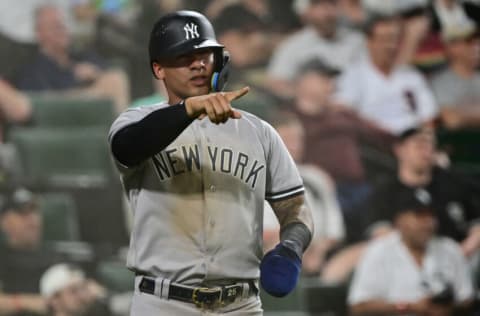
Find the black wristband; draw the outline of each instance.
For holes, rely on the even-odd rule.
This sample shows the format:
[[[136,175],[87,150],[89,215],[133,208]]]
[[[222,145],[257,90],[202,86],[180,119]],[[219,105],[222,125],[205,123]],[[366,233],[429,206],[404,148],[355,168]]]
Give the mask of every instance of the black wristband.
[[[293,222],[284,227],[281,231],[280,234],[281,243],[285,246],[292,250],[301,258],[304,252],[310,243],[312,239],[312,235],[310,230],[304,223],[298,222]]]

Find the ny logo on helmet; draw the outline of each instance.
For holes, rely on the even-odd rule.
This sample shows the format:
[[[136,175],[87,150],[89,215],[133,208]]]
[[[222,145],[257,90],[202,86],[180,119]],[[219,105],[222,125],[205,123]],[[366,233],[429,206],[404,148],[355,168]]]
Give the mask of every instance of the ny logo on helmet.
[[[188,23],[184,25],[185,36],[186,40],[187,40],[200,37],[200,35],[198,32],[198,25],[192,22],[193,23]]]

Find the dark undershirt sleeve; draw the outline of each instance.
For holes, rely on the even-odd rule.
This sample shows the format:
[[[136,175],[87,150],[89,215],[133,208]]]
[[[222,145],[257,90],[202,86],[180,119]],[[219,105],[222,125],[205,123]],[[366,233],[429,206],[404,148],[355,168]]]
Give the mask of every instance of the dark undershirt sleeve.
[[[122,164],[128,167],[132,167],[139,164],[162,150],[175,140],[193,120],[187,114],[184,103],[179,104],[166,107],[155,111],[144,117],[143,119],[120,130],[114,135],[111,142],[112,152],[115,158]]]

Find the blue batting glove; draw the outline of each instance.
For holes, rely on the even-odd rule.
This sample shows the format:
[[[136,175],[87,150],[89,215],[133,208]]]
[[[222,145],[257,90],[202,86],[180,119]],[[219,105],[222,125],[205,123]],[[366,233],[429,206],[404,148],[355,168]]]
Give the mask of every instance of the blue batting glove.
[[[295,287],[298,281],[301,269],[301,260],[294,250],[288,247],[285,242],[281,242],[273,249],[268,252],[264,257],[260,265],[260,283],[264,290],[271,295],[277,297],[282,297],[290,293]]]

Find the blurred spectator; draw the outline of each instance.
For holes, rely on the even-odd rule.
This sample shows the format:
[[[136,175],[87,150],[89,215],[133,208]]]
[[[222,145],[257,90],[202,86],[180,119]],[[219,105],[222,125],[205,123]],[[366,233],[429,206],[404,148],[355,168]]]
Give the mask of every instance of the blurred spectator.
[[[300,68],[305,62],[315,57],[321,59],[330,66],[340,69],[346,69],[357,58],[364,53],[363,36],[338,25],[339,9],[338,0],[296,0],[294,4],[297,12],[302,18],[306,25],[303,29],[284,40],[276,49],[268,67],[268,86],[276,94],[289,97],[293,95],[292,83]]]
[[[436,221],[435,215],[436,211],[428,191],[419,189],[414,192],[408,191],[396,192],[395,199],[390,201],[390,208],[394,215],[394,222],[395,232],[370,244],[356,269],[351,285],[348,300],[352,315],[436,315],[451,315],[454,310],[459,315],[468,315],[474,296],[474,292],[468,265],[460,249],[456,243],[445,237],[435,237]]]
[[[207,16],[213,19],[219,18],[222,13],[227,7],[232,6],[234,7],[239,6],[243,7],[254,14],[265,23],[268,28],[275,33],[281,33],[285,35],[294,30],[300,27],[300,22],[292,9],[292,3],[296,0],[211,0],[205,8],[201,9]],[[194,0],[191,2],[198,2],[198,0]]]
[[[71,44],[71,39],[66,27],[62,13],[55,5],[44,5],[36,9],[35,17],[36,33],[40,50],[33,62],[25,67],[16,80],[18,89],[33,91],[62,91],[71,94],[77,93],[100,97],[108,97],[114,101],[117,111],[120,112],[127,107],[129,100],[129,90],[128,81],[123,71],[107,68],[100,58],[92,54],[74,54],[70,52]]]
[[[446,29],[459,24],[475,24],[478,28],[480,25],[480,4],[474,1],[440,0],[433,0],[423,5],[422,8],[418,5],[404,12],[407,29],[407,44],[408,48],[404,50],[404,61],[411,62],[428,75],[443,68],[447,62],[447,58],[441,35]]]
[[[51,316],[106,316],[111,315],[105,300],[107,295],[107,291],[95,281],[91,279],[87,279],[81,269],[63,263],[59,263],[49,268],[42,276],[40,280],[40,293],[46,300]]]
[[[340,15],[339,19],[341,24],[353,29],[361,29],[366,18],[367,13],[364,9],[361,0],[339,0],[340,11]]]
[[[429,75],[445,66],[447,58],[441,35],[447,28],[451,28],[456,25],[469,24],[475,24],[478,28],[480,25],[480,3],[475,1],[439,0],[428,1],[422,0],[411,0],[412,4],[405,6],[399,10],[404,17],[405,25],[405,36],[400,59],[408,63],[412,63],[425,73]]]
[[[449,170],[436,167],[435,150],[436,144],[434,130],[428,127],[408,129],[401,134],[394,149],[398,162],[398,170],[394,177],[386,180],[379,184],[374,195],[372,206],[373,216],[371,220],[372,226],[372,233],[382,225],[390,223],[393,217],[391,210],[392,201],[396,195],[405,192],[413,193],[420,189],[425,189],[429,191],[433,199],[433,205],[439,224],[438,233],[451,238],[460,243],[464,254],[469,257],[480,249],[480,195],[479,188],[465,178],[460,176]]]
[[[11,86],[7,81],[0,77],[0,143],[3,143],[5,140],[5,131],[6,127],[10,124],[23,123],[30,119],[32,110],[29,98],[24,95]]]
[[[480,5],[478,1],[474,0],[465,0],[461,1],[453,0],[433,0],[431,5],[433,22],[432,23],[433,30],[442,32],[446,28],[450,28],[456,25],[468,23],[475,23],[477,27],[480,26]]]
[[[273,119],[272,124],[276,129],[297,165],[306,189],[306,199],[312,211],[315,225],[315,231],[312,243],[307,250],[304,255],[302,263],[304,274],[318,275],[329,251],[343,241],[345,234],[345,229],[340,208],[336,199],[334,184],[328,175],[316,166],[303,164],[301,163],[304,151],[305,130],[298,118],[293,113],[285,112],[280,112]],[[278,242],[279,232],[279,227],[272,210],[269,208],[265,210],[267,217],[264,230],[264,249],[270,249]],[[272,221],[276,225],[270,224]]]
[[[367,145],[388,157],[390,145],[393,139],[389,134],[360,118],[351,110],[334,102],[332,97],[335,87],[335,77],[338,72],[317,60],[312,60],[303,66],[300,74],[295,81],[295,93],[294,110],[305,127],[305,154],[302,161],[320,167],[334,179],[341,208],[346,222],[348,239],[356,240],[363,230],[361,224],[365,214],[359,206],[367,199],[370,192],[370,186],[367,180],[362,157],[362,147]]]
[[[252,12],[240,3],[234,5],[226,6],[213,21],[219,42],[225,45],[230,54],[230,61],[235,69],[242,69],[263,64],[266,62],[271,53],[273,45],[265,24],[256,14]],[[231,71],[232,76],[238,75],[238,71]]]
[[[364,223],[362,227],[368,229],[361,235],[365,238],[375,239],[383,237],[392,231],[392,223],[394,215],[392,211],[392,204],[398,194],[413,194],[419,190],[427,190],[433,199],[432,203],[438,222],[438,233],[453,239],[460,243],[464,255],[470,257],[480,249],[480,225],[478,221],[480,214],[479,188],[472,182],[448,170],[442,169],[436,166],[435,137],[433,129],[426,127],[408,129],[402,133],[394,147],[398,168],[397,172],[375,183],[371,197],[362,207],[369,210],[368,214],[364,214]],[[324,268],[322,278],[327,281],[345,281],[350,275],[357,262],[368,244],[368,241],[361,241],[345,248],[340,251],[329,261],[328,265]]]
[[[60,256],[42,244],[42,221],[36,196],[31,192],[23,188],[19,188],[8,193],[3,199],[1,207],[0,221],[1,229],[4,238],[0,244],[0,315],[16,315],[45,314],[47,309],[46,302],[39,294],[39,281],[43,272],[51,265],[61,260]]]
[[[9,1],[0,1],[0,72],[5,77],[9,79],[13,79],[16,73],[26,62],[30,62],[31,58],[34,57],[37,49],[36,44],[34,21],[32,18],[35,10],[38,6],[47,2],[46,0],[25,0],[19,2],[14,5]],[[48,3],[55,3],[65,14],[67,18],[66,21],[71,30],[75,30],[76,26],[73,11],[79,5],[78,1],[62,0],[49,0]]]
[[[396,134],[409,127],[433,120],[437,114],[437,110],[434,98],[426,82],[419,72],[408,66],[396,64],[396,59],[400,46],[402,27],[402,21],[396,16],[375,15],[370,17],[365,29],[367,38],[368,56],[346,69],[339,79],[338,99],[350,106],[363,117],[373,122],[382,128],[392,133]]]
[[[440,107],[441,113],[441,118],[446,128],[453,129],[469,127],[480,127],[480,73],[477,68],[480,64],[480,36],[477,29],[473,23],[454,25],[446,27],[442,32],[448,58],[448,68],[433,76],[432,81],[433,92]]]

